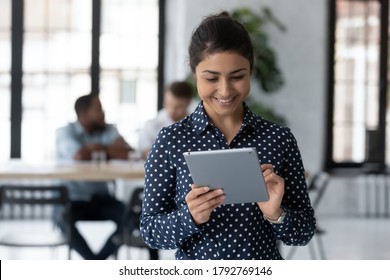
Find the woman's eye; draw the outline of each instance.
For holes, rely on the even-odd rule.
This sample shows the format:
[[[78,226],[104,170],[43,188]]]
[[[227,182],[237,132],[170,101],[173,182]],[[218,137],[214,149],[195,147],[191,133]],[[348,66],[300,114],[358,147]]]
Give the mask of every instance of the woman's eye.
[[[233,76],[232,79],[235,80],[240,80],[245,76],[241,75],[239,76]]]
[[[212,82],[218,81],[217,80],[217,78],[206,78],[207,81]]]

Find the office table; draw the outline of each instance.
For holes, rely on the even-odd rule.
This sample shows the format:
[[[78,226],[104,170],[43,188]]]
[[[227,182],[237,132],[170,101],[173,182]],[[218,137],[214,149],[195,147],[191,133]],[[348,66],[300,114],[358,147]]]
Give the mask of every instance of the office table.
[[[92,162],[46,162],[36,163],[26,162],[19,160],[11,160],[5,163],[0,163],[0,181],[11,180],[23,180],[27,179],[36,180],[57,180],[90,181],[114,181],[120,179],[124,180],[143,179],[144,177],[144,173],[143,162],[134,162],[123,160],[118,160],[108,161],[107,163],[99,164]]]
[[[101,164],[94,162],[57,162],[53,161],[49,162],[39,162],[35,163],[18,160],[11,160],[4,163],[0,163],[0,184],[17,184],[40,185],[43,181],[52,183],[58,181],[105,181],[113,183],[113,194],[119,199],[124,199],[127,204],[127,198],[122,193],[118,194],[118,181],[123,180],[143,180],[144,176],[144,172],[143,161],[133,162],[125,160],[114,160]],[[84,223],[94,223],[97,221],[81,221]],[[1,221],[3,216],[0,216]],[[46,185],[44,182],[42,185]]]

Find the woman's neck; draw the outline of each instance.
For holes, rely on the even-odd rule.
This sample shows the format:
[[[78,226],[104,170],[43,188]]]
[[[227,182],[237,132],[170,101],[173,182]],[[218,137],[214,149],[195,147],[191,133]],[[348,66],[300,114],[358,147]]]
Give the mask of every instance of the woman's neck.
[[[211,122],[215,126],[223,133],[226,139],[228,144],[232,141],[237,134],[239,130],[241,127],[243,120],[244,110],[243,110],[235,115],[229,116],[209,116],[209,118]]]

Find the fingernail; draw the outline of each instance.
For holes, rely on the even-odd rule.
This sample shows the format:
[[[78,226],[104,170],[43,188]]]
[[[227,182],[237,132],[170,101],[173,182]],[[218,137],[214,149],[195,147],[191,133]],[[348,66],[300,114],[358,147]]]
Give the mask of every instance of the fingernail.
[[[209,191],[209,187],[205,187],[202,189],[206,192]]]

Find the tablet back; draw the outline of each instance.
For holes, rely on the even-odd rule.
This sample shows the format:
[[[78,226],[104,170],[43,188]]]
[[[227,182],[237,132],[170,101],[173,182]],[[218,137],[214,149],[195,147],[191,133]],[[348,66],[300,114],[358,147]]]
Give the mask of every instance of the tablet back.
[[[269,198],[256,150],[253,148],[241,148],[239,149],[232,149],[205,151],[185,152],[184,156],[194,182],[197,186],[202,186],[206,185],[213,189],[216,188],[223,188],[226,195],[224,204],[243,203],[267,201]]]

